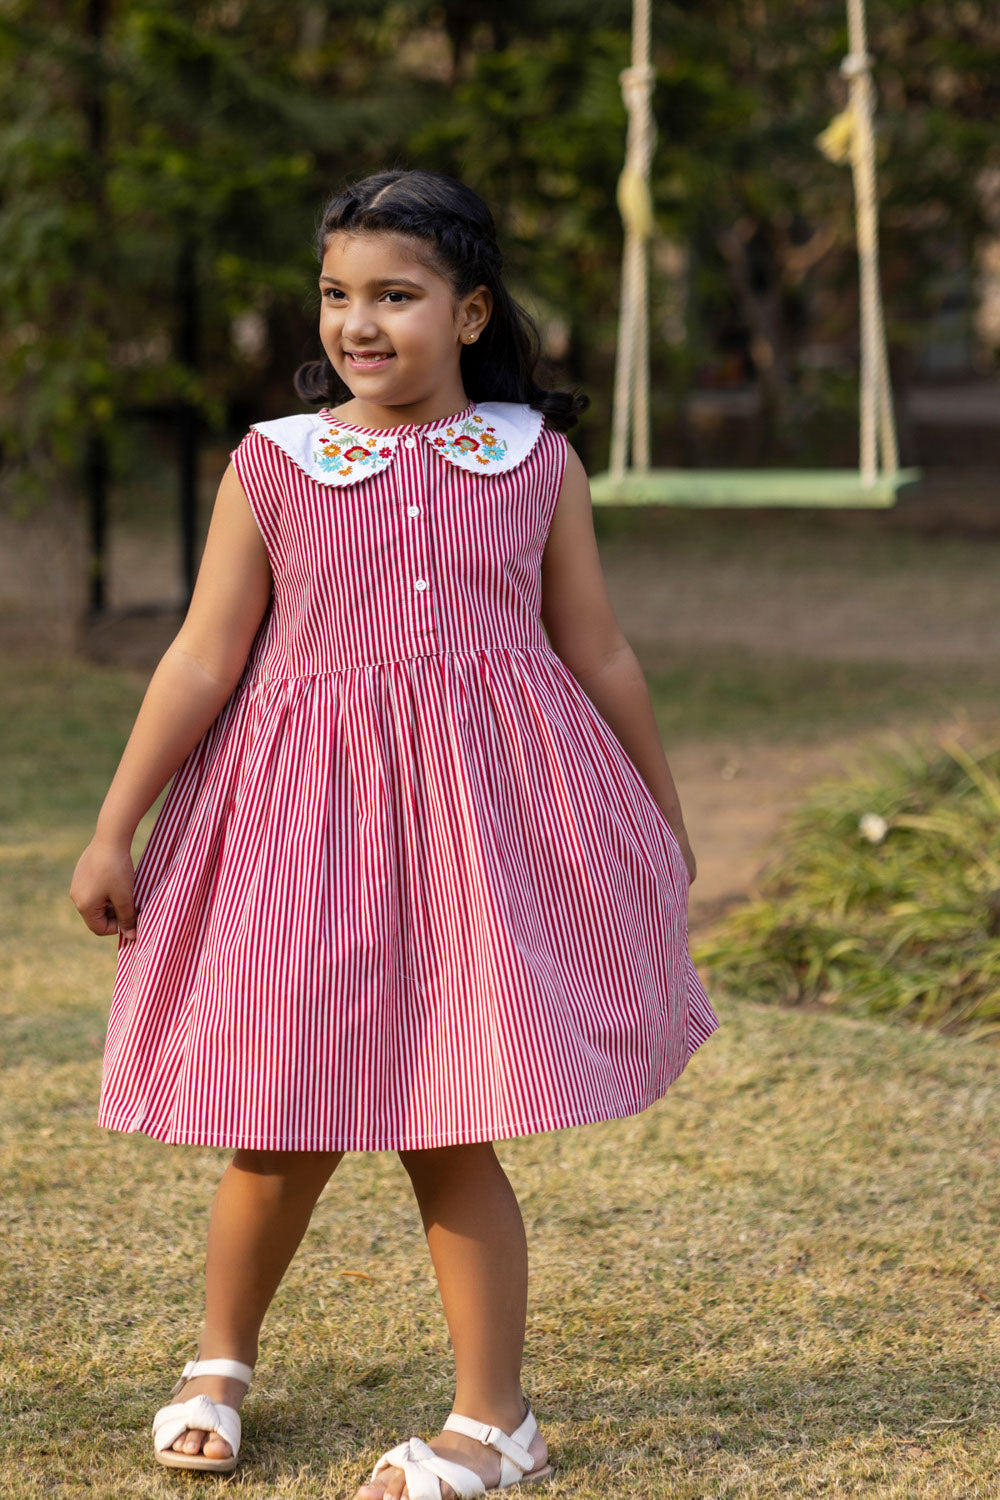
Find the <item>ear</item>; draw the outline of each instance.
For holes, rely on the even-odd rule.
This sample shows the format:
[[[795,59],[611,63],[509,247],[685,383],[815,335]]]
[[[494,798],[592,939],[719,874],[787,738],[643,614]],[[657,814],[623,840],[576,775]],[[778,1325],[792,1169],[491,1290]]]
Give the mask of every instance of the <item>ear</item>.
[[[493,295],[487,286],[481,285],[461,300],[458,328],[460,344],[475,342],[487,325],[493,310]]]

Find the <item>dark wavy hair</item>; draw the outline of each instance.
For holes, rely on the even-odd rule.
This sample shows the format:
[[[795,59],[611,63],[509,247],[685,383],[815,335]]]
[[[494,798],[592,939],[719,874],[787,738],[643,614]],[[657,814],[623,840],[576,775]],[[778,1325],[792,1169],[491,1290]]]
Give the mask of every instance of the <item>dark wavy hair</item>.
[[[511,296],[502,279],[502,259],[492,213],[479,195],[458,180],[427,170],[386,170],[349,185],[327,202],[317,234],[318,258],[322,262],[330,235],[339,231],[398,233],[425,243],[430,251],[427,263],[450,282],[458,298],[484,284],[493,296],[492,314],[478,342],[461,347],[461,373],[465,391],[471,400],[522,402],[543,413],[548,427],[566,432],[590,402],[584,393],[546,390],[536,382],[535,373],[540,357],[540,338],[533,320]],[[295,391],[305,401],[335,404],[352,396],[324,354],[321,359],[302,364],[294,376]]]

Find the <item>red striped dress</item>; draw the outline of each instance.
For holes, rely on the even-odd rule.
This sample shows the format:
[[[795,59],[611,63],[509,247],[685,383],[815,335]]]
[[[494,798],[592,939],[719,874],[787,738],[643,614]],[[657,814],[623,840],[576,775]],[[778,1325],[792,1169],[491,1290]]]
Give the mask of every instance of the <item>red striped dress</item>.
[[[232,457],[270,555],[274,591],[239,683],[217,718],[178,770],[136,871],[137,940],[120,946],[104,1056],[99,1124],[168,1142],[263,1149],[402,1150],[506,1138],[632,1115],[658,1101],[719,1023],[688,954],[686,865],[666,818],[613,732],[548,642],[540,621],[542,555],[564,471],[568,442],[524,405],[474,403],[452,418],[377,432],[345,424],[327,412],[252,427]]]

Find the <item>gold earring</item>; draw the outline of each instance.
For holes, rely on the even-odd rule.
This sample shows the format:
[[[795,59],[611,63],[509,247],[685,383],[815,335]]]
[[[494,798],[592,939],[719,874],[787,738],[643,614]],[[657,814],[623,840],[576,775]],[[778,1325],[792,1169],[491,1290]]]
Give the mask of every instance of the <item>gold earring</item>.
[[[475,341],[475,335],[469,335],[466,342],[471,343]]]

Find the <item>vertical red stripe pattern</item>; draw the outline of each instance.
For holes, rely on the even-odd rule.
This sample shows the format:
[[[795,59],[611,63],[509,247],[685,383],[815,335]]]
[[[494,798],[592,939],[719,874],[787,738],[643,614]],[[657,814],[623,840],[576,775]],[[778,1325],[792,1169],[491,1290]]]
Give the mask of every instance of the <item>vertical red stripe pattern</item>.
[[[264,434],[251,429],[233,459],[269,551],[275,589],[240,682],[215,722],[178,770],[136,872],[137,941],[120,947],[105,1050],[98,1123],[169,1142],[264,1149],[359,1150],[410,1149],[518,1136],[638,1113],[660,1098],[719,1024],[688,953],[686,867],[672,830],[619,741],[547,641],[541,622],[541,558],[565,467],[567,439],[544,427],[531,453],[508,473],[472,474],[449,463],[422,438],[365,481],[338,489],[312,479]]]

